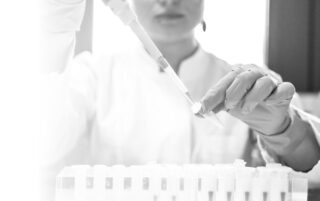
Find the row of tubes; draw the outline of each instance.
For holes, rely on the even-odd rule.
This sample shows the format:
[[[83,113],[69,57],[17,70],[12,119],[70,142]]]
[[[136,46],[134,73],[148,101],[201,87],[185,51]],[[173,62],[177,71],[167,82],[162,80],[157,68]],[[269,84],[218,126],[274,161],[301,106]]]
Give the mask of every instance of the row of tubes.
[[[237,160],[234,164],[209,165],[199,164],[189,164],[180,166],[167,164],[153,164],[137,166],[130,166],[116,165],[112,166],[98,165],[93,166],[85,165],[77,165],[65,167],[56,178],[56,201],[146,201],[307,201],[307,180],[303,178],[299,178],[292,175],[292,170],[279,164],[269,164],[265,167],[260,167],[254,168],[245,166],[245,162],[241,160]]]

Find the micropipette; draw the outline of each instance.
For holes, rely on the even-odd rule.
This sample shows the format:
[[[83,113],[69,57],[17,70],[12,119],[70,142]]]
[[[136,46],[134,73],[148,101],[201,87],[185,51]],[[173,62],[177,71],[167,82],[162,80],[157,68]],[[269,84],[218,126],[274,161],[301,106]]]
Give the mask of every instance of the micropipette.
[[[126,0],[105,0],[105,3],[110,7],[114,14],[118,16],[122,21],[126,25],[128,25],[138,38],[144,46],[150,55],[157,63],[162,70],[167,74],[180,90],[190,105],[194,106],[195,104],[190,95],[187,89],[181,80],[174,71],[173,69],[156,46],[144,29],[139,23],[135,14],[130,7]],[[223,126],[220,121],[212,111],[210,117],[207,115],[203,115],[197,114],[201,117],[205,117],[220,128]],[[198,111],[193,111],[198,113],[200,110]]]

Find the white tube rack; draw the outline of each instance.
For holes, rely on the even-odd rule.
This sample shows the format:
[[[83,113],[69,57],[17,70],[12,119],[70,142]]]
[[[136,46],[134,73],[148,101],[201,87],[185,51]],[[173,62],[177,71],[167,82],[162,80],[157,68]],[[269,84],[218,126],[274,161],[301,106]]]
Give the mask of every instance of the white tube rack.
[[[245,162],[241,160],[236,160],[234,164],[204,165],[206,164],[189,164],[180,166],[169,164],[158,164],[135,166],[130,166],[116,165],[112,166],[98,165],[93,166],[83,165],[77,165],[66,167],[60,172],[56,179],[56,201],[307,201],[307,179],[293,176],[292,169],[278,164],[268,164],[264,167],[260,167],[254,168],[245,166]]]

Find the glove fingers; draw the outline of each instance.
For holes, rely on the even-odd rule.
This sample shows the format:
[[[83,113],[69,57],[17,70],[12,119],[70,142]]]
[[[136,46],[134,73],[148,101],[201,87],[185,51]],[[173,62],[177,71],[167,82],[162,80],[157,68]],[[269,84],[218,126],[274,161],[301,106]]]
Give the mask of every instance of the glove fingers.
[[[231,109],[232,109],[241,102],[246,95],[252,88],[252,87],[256,81],[260,78],[264,76],[263,72],[260,69],[256,68],[252,68],[254,69],[249,69],[239,74],[235,79],[226,92],[226,99],[225,104],[226,108]]]
[[[265,101],[266,104],[271,105],[278,104],[282,104],[290,102],[295,92],[295,88],[292,83],[286,82],[282,82],[284,83],[279,84],[277,88],[274,91]]]
[[[245,96],[242,108],[242,113],[247,114],[254,110],[255,107],[265,99],[270,96],[270,95],[277,86],[277,83],[269,76],[265,76],[257,80],[251,90]]]
[[[202,104],[201,113],[207,113],[213,110],[217,112],[218,112],[224,108],[225,107],[221,107],[221,104],[224,104],[226,93],[227,88],[228,88],[238,74],[243,71],[243,69],[236,66],[234,69],[221,79],[219,81],[215,86],[210,89],[202,99],[201,102]]]

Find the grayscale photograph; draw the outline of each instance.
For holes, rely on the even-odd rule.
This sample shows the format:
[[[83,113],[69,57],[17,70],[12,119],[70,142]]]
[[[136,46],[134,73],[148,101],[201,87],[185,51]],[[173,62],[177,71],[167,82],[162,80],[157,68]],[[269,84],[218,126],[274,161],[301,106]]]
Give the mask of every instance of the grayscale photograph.
[[[36,120],[37,134],[32,138],[24,133],[23,138],[10,135],[24,145],[14,148],[30,156],[24,146],[36,149],[34,160],[9,154],[10,159],[17,161],[19,168],[27,178],[23,185],[26,192],[35,183],[34,195],[42,201],[320,201],[320,0],[78,0],[40,0],[39,4],[37,37],[37,61],[35,86],[21,83],[25,87],[14,101],[25,103],[20,106],[31,112],[23,112],[23,122]],[[24,123],[15,123],[13,127],[24,129]],[[21,7],[28,16],[32,14],[27,8]],[[24,63],[23,57],[12,59]],[[25,196],[17,189],[13,194]],[[29,32],[27,27],[16,32]],[[27,49],[25,56],[32,53],[32,49]],[[20,77],[27,77],[29,72]]]

